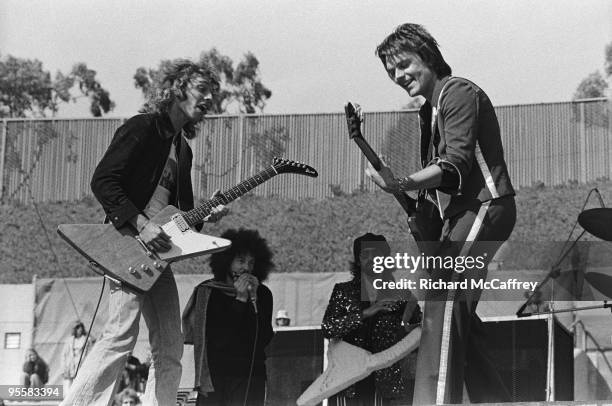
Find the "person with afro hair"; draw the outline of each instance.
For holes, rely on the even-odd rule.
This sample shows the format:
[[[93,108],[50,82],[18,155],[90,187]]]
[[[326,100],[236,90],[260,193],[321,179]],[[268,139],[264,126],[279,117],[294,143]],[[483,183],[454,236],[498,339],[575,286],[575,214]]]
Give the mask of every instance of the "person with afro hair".
[[[256,230],[230,229],[220,236],[233,242],[229,249],[210,255],[210,266],[214,277],[201,283],[195,288],[183,314],[183,328],[185,336],[185,344],[194,344],[195,378],[194,390],[198,392],[196,405],[232,405],[237,404],[264,405],[266,387],[265,348],[273,337],[272,320],[273,293],[263,284],[273,266],[272,253],[265,241]]]

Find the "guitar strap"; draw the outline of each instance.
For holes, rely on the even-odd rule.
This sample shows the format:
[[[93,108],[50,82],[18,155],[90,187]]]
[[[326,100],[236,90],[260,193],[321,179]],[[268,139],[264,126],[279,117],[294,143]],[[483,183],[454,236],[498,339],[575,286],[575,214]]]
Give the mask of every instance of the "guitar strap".
[[[437,145],[440,144],[435,142],[436,136],[436,129],[438,129],[439,137],[441,137],[441,132],[438,125],[438,116],[440,108],[440,103],[446,87],[453,78],[452,75],[443,86],[440,92],[436,106],[432,106],[431,129],[431,133],[428,152],[428,157],[430,161],[435,158],[439,157]],[[450,195],[442,192],[436,189],[435,192],[435,200],[440,214],[440,218],[444,219],[444,211],[450,202]]]

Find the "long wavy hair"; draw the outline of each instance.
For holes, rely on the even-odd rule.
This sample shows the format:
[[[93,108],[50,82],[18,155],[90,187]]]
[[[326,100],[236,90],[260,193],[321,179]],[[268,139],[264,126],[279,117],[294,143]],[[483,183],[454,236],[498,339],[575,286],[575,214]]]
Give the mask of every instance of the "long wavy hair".
[[[161,69],[159,81],[154,81],[152,87],[147,94],[147,100],[140,112],[162,114],[167,113],[170,107],[175,100],[182,100],[186,97],[185,92],[189,83],[199,79],[198,89],[203,92],[209,92],[214,95],[218,93],[220,88],[219,76],[212,67],[204,63],[197,64],[187,59],[177,59],[167,66]],[[196,123],[189,122],[184,128],[187,138],[191,138],[195,137]]]
[[[232,261],[238,256],[248,254],[252,255],[254,259],[253,275],[257,277],[260,282],[265,280],[271,270],[274,266],[272,259],[273,255],[264,238],[262,238],[257,230],[250,230],[242,228],[238,230],[234,229],[229,229],[220,236],[229,240],[233,243],[229,249],[216,253],[212,254],[210,258],[210,266],[216,280],[225,281],[230,270]]]
[[[378,45],[375,52],[385,66],[387,57],[397,55],[403,52],[411,52],[417,54],[423,61],[427,65],[434,71],[439,78],[452,74],[452,69],[445,61],[439,49],[437,41],[433,37],[422,25],[410,23],[406,23],[399,26]]]

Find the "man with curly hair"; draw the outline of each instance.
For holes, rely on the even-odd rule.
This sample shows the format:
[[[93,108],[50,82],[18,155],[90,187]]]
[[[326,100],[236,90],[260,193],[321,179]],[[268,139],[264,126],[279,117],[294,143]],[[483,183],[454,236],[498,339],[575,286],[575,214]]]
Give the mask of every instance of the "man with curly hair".
[[[400,26],[379,45],[376,52],[390,78],[412,97],[421,96],[426,100],[419,112],[421,128],[420,157],[423,169],[404,177],[396,177],[386,165],[378,172],[368,167],[368,173],[383,190],[392,193],[421,190],[438,206],[440,216],[444,222],[440,239],[439,257],[476,256],[484,249],[484,255],[491,260],[500,243],[508,239],[516,221],[514,192],[505,162],[498,121],[491,101],[483,90],[467,79],[451,76],[451,69],[442,56],[436,41],[425,28],[417,24],[408,23]],[[482,323],[475,311],[481,291],[442,290],[427,292],[415,383],[414,404],[462,403],[464,383],[471,402],[482,403],[509,401],[509,394],[492,362],[484,343]],[[431,279],[449,281],[486,278],[486,268],[475,273],[433,268],[431,272]],[[473,244],[474,241],[496,242],[484,244]]]
[[[219,88],[219,82],[215,73],[210,69],[187,60],[178,60],[165,71],[158,87],[151,93],[146,113],[137,115],[126,121],[115,133],[110,145],[94,172],[91,183],[92,191],[102,206],[110,222],[117,228],[131,225],[151,251],[164,252],[171,248],[170,238],[159,225],[149,220],[160,210],[170,204],[184,211],[192,210],[194,202],[190,173],[192,161],[192,152],[185,138],[193,138],[196,134],[194,126],[201,121],[211,105],[212,98]],[[75,379],[62,405],[107,406],[112,400],[118,376],[121,372],[138,336],[140,315],[144,316],[149,332],[152,360],[143,401],[147,405],[174,405],[181,374],[181,358],[183,350],[178,292],[172,270],[167,268],[147,293],[137,294],[111,281],[108,319],[102,337],[96,344]],[[219,205],[205,221],[215,221],[228,211]]]
[[[213,254],[209,260],[214,278],[205,281],[196,287],[184,311],[183,320],[185,343],[194,345],[195,370],[195,389],[198,393],[197,405],[263,405],[265,398],[266,371],[264,349],[272,339],[273,329],[271,324],[273,300],[271,291],[262,283],[273,266],[271,252],[265,241],[256,230],[234,229],[223,232],[222,237],[233,241],[230,249]]]

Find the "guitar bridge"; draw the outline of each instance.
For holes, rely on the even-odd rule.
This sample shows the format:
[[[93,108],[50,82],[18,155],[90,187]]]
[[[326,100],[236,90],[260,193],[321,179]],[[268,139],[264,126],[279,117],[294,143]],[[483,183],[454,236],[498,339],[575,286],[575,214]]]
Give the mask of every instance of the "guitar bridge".
[[[173,220],[181,232],[184,232],[190,229],[190,228],[183,216],[181,214],[177,213],[171,217],[171,220]]]

